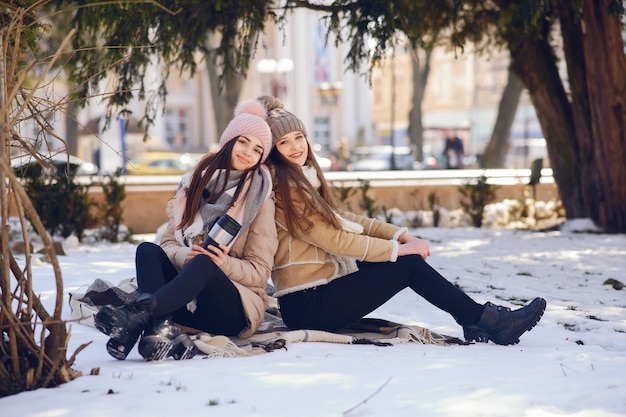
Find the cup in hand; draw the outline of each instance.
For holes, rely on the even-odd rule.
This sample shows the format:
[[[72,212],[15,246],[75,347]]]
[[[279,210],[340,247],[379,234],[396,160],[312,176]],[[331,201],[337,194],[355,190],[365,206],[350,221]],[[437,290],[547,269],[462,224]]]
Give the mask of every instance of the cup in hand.
[[[239,223],[227,214],[220,216],[209,231],[208,236],[202,246],[206,249],[208,245],[211,245],[219,248],[219,243],[227,246],[231,243],[239,231],[241,227]]]

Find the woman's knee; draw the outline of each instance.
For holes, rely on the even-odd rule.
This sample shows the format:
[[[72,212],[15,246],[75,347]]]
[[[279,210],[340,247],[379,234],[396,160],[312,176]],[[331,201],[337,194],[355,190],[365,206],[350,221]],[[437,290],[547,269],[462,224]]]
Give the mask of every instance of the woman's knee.
[[[217,283],[225,284],[224,282],[228,283],[234,286],[232,282],[216,264],[207,256],[203,254],[196,255],[186,265],[183,270],[185,274],[189,274],[206,280],[205,285],[218,285]]]
[[[155,255],[159,254],[163,251],[161,247],[155,243],[149,242],[141,242],[137,248],[136,253],[136,258],[150,257],[154,257]]]
[[[218,266],[206,255],[202,254],[198,254],[191,259],[187,264],[186,268],[190,268],[202,270],[207,271],[213,271],[220,270]]]

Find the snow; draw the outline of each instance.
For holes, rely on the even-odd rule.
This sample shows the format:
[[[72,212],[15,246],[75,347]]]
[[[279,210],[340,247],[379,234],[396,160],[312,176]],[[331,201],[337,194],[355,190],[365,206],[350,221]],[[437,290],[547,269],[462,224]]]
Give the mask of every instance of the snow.
[[[295,343],[282,350],[252,357],[206,359],[200,356],[184,361],[144,362],[135,349],[125,361],[115,360],[105,352],[107,337],[90,327],[72,323],[68,357],[83,343],[92,343],[78,355],[74,367],[84,375],[60,387],[26,392],[0,399],[1,416],[41,417],[126,415],[131,416],[325,416],[395,416],[534,417],[555,416],[600,417],[626,416],[626,292],[603,284],[608,278],[626,283],[626,236],[584,232],[591,226],[584,220],[567,222],[560,231],[540,232],[495,229],[449,228],[416,229],[412,231],[429,242],[432,253],[429,263],[481,303],[491,301],[514,308],[539,295],[547,299],[548,307],[541,322],[515,346],[499,346],[492,343],[445,347],[411,344],[384,347],[322,343]],[[100,278],[115,282],[134,276],[134,243],[73,243],[65,244],[66,256],[60,256],[65,288],[64,318],[70,316],[66,293],[74,292]],[[376,311],[371,316],[429,327],[433,330],[459,337],[463,334],[452,318],[406,289]],[[38,261],[33,263],[36,290],[50,310],[55,296],[51,265]],[[90,375],[92,368],[99,368],[99,375]]]

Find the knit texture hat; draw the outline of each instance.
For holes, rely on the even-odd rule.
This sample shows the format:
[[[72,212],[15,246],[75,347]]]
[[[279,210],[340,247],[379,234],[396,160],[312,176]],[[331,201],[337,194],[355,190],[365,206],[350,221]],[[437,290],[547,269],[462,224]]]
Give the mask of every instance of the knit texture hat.
[[[219,143],[221,147],[230,141],[242,135],[253,135],[261,140],[263,147],[263,154],[260,162],[264,162],[271,150],[272,146],[272,133],[266,121],[267,113],[265,107],[261,102],[254,100],[250,100],[239,103],[236,107],[234,113],[235,117],[231,120],[222,134]]]
[[[295,131],[299,131],[303,133],[306,138],[307,135],[306,128],[301,120],[293,114],[284,109],[284,105],[278,98],[269,96],[260,96],[257,100],[263,104],[268,112],[267,121],[272,133],[272,140],[274,145],[283,136],[288,133]]]

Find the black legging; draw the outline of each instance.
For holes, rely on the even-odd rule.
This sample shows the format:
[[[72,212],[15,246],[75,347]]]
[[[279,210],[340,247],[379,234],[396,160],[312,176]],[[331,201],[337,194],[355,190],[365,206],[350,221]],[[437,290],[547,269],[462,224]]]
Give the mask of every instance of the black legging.
[[[161,247],[153,243],[143,242],[138,247],[136,253],[136,269],[139,292],[153,294],[157,301],[157,307],[153,313],[156,318],[171,315],[176,323],[214,334],[233,336],[239,334],[248,324],[239,293],[233,283],[207,255],[196,255],[179,273]],[[196,298],[196,310],[192,314],[187,308],[187,304]]]
[[[358,262],[359,271],[331,281],[330,283],[284,295],[279,298],[280,309],[285,324],[292,329],[313,329],[336,331],[357,321],[383,304],[403,289],[409,287],[418,294],[435,306],[451,314],[461,324],[474,324],[479,320],[484,307],[477,303],[457,287],[444,278],[418,255],[399,256],[397,262]]]

